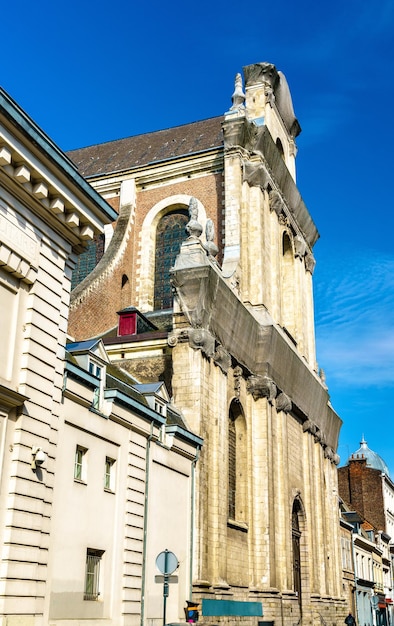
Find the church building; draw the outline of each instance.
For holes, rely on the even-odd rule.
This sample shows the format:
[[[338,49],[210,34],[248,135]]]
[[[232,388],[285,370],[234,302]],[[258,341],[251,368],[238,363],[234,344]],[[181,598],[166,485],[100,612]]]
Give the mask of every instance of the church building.
[[[196,471],[190,596],[184,599],[197,603],[203,623],[279,624],[283,626],[342,624],[348,611],[342,586],[337,474],[337,447],[341,420],[331,406],[325,381],[316,362],[312,279],[315,262],[313,252],[319,233],[296,185],[296,139],[301,130],[294,113],[286,77],[269,62],[246,66],[237,76],[229,109],[222,116],[76,150],[67,154],[82,175],[117,213],[117,220],[90,244],[74,272],[69,327],[73,341],[101,337],[111,363],[120,366],[143,384],[164,382],[174,405],[179,408],[189,429],[204,441]],[[150,622],[158,626],[162,618],[159,612]]]

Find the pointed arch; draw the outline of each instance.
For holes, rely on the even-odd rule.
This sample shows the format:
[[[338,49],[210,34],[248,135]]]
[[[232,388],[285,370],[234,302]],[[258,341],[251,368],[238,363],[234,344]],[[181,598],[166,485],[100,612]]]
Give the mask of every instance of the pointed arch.
[[[284,231],[282,238],[281,278],[281,324],[289,333],[294,339],[296,334],[295,321],[295,262],[294,252],[291,239],[288,232]]]
[[[247,461],[247,435],[246,422],[242,405],[239,401],[234,399],[230,404],[228,422],[228,515],[229,519],[239,522],[246,523],[248,518],[247,497],[247,478],[248,474]]]
[[[292,581],[292,586],[297,595],[299,604],[301,609],[302,603],[302,591],[307,575],[305,564],[305,550],[306,540],[305,533],[306,527],[305,510],[301,499],[298,494],[294,499],[292,504],[291,519],[292,556],[292,570],[293,574]]]

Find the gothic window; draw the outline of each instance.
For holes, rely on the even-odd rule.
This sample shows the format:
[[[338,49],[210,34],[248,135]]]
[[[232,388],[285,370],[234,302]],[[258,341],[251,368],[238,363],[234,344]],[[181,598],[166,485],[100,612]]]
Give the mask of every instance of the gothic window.
[[[295,341],[295,286],[294,255],[292,245],[289,237],[287,233],[283,233],[282,243],[281,276],[281,323],[293,339]]]
[[[187,211],[178,209],[164,215],[160,220],[157,227],[156,232],[155,266],[154,287],[154,309],[168,309],[172,307],[173,301],[170,280],[169,270],[173,265],[176,257],[179,253],[181,243],[186,239],[185,228],[189,218]]]
[[[230,406],[228,428],[228,515],[229,519],[240,522],[246,522],[247,518],[247,475],[246,436],[246,424],[241,404],[239,402],[233,401]]]
[[[280,139],[278,138],[277,137],[276,144],[276,145],[280,153],[283,160],[284,160],[284,151],[282,143]]]
[[[301,513],[301,506],[299,500],[296,499],[293,504],[292,513],[292,547],[293,569],[293,589],[297,594],[299,602],[301,602],[301,577],[300,546],[300,540],[301,536],[300,527],[300,522],[299,517]]]
[[[87,247],[83,253],[78,256],[77,262],[72,274],[71,288],[74,289],[94,269],[104,254],[104,246],[105,238],[103,234],[101,234],[93,241],[88,242]]]

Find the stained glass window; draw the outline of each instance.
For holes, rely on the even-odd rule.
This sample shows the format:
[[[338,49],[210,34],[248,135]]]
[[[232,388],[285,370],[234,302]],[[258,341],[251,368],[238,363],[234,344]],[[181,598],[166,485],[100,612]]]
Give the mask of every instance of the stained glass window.
[[[87,247],[83,253],[78,256],[77,263],[72,274],[71,288],[74,289],[97,265],[104,253],[104,235],[100,234],[95,240],[88,243]]]
[[[167,214],[162,217],[158,225],[156,232],[156,250],[154,292],[154,309],[167,309],[172,307],[173,303],[169,271],[173,265],[176,257],[179,253],[181,243],[186,239],[185,227],[189,219],[187,210],[178,210]]]

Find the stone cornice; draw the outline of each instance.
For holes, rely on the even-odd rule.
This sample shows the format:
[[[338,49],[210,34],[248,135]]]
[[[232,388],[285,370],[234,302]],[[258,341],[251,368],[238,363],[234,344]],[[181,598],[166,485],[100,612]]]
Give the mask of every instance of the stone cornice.
[[[102,231],[103,224],[116,220],[116,213],[96,191],[82,177],[68,158],[61,151],[0,87],[0,182],[7,189],[23,204],[28,205],[30,210],[37,215],[75,247],[83,250],[86,241],[93,239],[94,235]]]
[[[28,400],[28,397],[25,396],[10,388],[0,384],[0,406],[4,409],[8,410],[22,406],[24,402]]]
[[[169,184],[176,182],[180,179],[192,178],[203,174],[221,172],[223,171],[223,146],[199,153],[191,154],[180,157],[175,157],[164,162],[155,162],[151,164],[145,164],[140,167],[135,167],[118,172],[109,178],[106,175],[89,177],[89,181],[94,188],[100,191],[101,194],[113,193],[118,191],[123,180],[130,178],[134,179],[136,183],[137,191]]]

